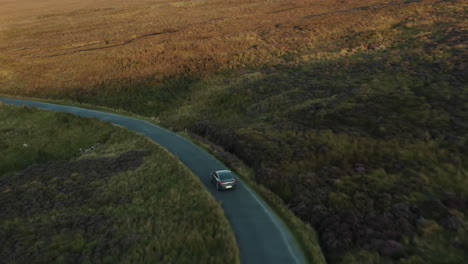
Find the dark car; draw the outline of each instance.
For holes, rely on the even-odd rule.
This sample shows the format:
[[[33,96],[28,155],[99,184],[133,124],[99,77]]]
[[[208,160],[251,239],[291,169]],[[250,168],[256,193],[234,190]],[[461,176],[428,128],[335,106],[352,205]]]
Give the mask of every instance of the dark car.
[[[233,174],[230,170],[221,170],[213,172],[210,176],[210,181],[214,184],[216,185],[217,190],[228,189],[232,189],[236,187],[237,182]]]

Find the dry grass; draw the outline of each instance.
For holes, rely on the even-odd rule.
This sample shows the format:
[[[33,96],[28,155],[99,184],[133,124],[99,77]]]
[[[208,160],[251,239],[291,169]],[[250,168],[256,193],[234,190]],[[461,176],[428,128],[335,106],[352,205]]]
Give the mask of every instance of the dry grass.
[[[316,60],[339,56],[348,56],[366,47],[358,46],[341,50],[341,36],[345,34],[374,31],[387,28],[406,17],[422,13],[431,8],[434,1],[424,0],[419,2],[380,0],[319,1],[253,0],[232,1],[218,0],[190,1],[175,1],[161,0],[152,2],[119,0],[85,1],[68,0],[64,1],[51,0],[38,2],[33,0],[9,1],[1,0],[0,6],[0,83],[4,93],[43,95],[70,89],[93,90],[117,82],[131,85],[146,79],[156,83],[169,77],[178,76],[196,77],[209,75],[220,70]],[[379,46],[383,47],[393,39],[390,35],[373,37]]]

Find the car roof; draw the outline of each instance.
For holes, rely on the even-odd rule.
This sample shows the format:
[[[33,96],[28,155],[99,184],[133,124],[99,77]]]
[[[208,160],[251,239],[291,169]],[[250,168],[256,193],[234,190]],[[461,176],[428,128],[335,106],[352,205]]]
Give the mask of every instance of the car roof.
[[[229,177],[234,178],[234,177],[233,173],[229,170],[219,170],[221,171],[216,171],[217,174],[221,177],[221,176],[224,177],[228,176]]]

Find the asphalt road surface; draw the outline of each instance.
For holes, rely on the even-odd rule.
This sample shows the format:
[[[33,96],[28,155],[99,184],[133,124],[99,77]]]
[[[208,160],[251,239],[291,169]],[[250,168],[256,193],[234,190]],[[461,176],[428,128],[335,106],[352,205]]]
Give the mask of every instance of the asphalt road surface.
[[[166,148],[181,160],[194,174],[198,176],[209,191],[221,204],[234,232],[240,252],[241,263],[250,264],[272,264],[307,263],[304,254],[287,227],[260,197],[238,177],[239,183],[235,190],[217,191],[215,187],[209,180],[209,174],[215,170],[228,169],[211,155],[188,140],[181,136],[145,121],[120,115],[75,107],[26,100],[5,98],[0,97],[0,101],[7,104],[32,106],[43,109],[60,112],[65,112],[85,117],[94,117],[118,125],[125,127],[130,130],[141,133]]]

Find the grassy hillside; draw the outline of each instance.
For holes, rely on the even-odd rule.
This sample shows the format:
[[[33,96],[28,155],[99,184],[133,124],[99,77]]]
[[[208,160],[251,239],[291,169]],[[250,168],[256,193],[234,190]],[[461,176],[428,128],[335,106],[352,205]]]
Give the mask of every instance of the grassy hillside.
[[[111,263],[239,263],[238,251],[233,234],[220,206],[215,202],[196,177],[168,152],[144,138],[122,129],[97,120],[80,118],[70,115],[2,105],[0,109],[0,237],[0,257],[3,263]]]
[[[462,1],[403,0],[345,1],[233,1],[207,0],[199,1],[118,2],[112,10],[104,1],[83,6],[77,3],[66,7],[59,5],[9,14],[2,22],[0,34],[0,92],[82,102],[122,109],[147,116],[157,117],[164,124],[177,130],[186,128],[220,145],[227,151],[236,155],[253,169],[252,179],[279,195],[295,214],[315,228],[328,261],[334,263],[462,263],[468,256],[467,214],[468,206],[468,96],[466,60],[467,56],[467,4]]]
[[[468,256],[467,214],[468,180],[468,96],[466,62],[466,30],[461,7],[439,4],[422,15],[397,23],[378,31],[345,35],[340,45],[350,54],[341,55],[341,49],[328,59],[292,65],[278,65],[250,70],[240,75],[202,81],[193,86],[193,91],[177,110],[168,110],[159,116],[168,123],[189,128],[237,155],[255,169],[255,180],[281,196],[293,212],[316,228],[327,259],[333,263],[462,263]],[[382,48],[371,48],[381,36],[394,38]],[[354,44],[362,48],[352,51]]]

